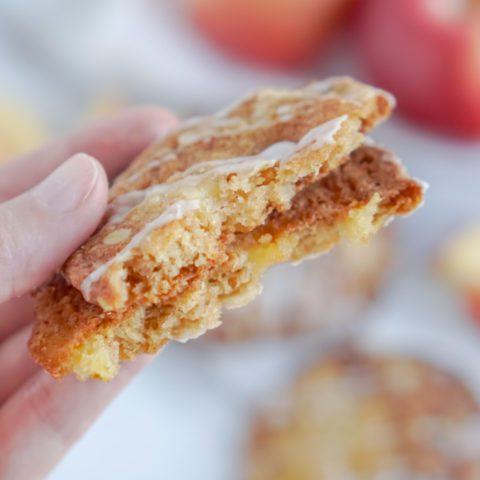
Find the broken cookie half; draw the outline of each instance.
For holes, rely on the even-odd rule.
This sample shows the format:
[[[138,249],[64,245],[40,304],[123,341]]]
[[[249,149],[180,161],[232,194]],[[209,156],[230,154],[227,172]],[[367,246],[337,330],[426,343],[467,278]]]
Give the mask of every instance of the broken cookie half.
[[[81,379],[90,377],[110,379],[117,373],[120,361],[156,351],[171,340],[185,341],[219,325],[222,306],[233,308],[247,304],[260,290],[261,275],[271,265],[300,259],[327,251],[343,238],[364,242],[394,215],[410,213],[423,199],[423,187],[407,176],[402,166],[390,153],[371,145],[364,145],[364,133],[389,116],[393,103],[391,96],[382,91],[346,78],[334,78],[293,91],[261,90],[215,115],[191,120],[138,157],[113,185],[110,195],[109,209],[103,225],[66,263],[61,273],[35,294],[37,321],[29,344],[35,360],[57,378],[73,372]]]

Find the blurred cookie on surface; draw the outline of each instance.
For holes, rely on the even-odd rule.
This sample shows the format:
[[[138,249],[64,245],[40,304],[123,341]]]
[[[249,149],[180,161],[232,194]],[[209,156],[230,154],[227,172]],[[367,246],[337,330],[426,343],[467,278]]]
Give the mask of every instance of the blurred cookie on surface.
[[[242,309],[224,311],[222,326],[209,333],[209,339],[224,341],[235,341],[261,337],[272,337],[293,335],[331,328],[342,328],[358,321],[375,299],[382,287],[390,267],[395,244],[393,232],[388,229],[372,237],[367,244],[342,243],[328,255],[321,256],[314,262],[306,262],[295,265],[288,264],[276,267],[265,275],[263,294]]]
[[[256,417],[252,427],[249,447],[248,478],[252,480],[318,480],[343,479],[362,480],[451,479],[472,480],[480,478],[480,409],[472,394],[457,378],[433,366],[411,359],[399,357],[371,357],[350,351],[345,351],[321,361],[301,376],[287,392],[274,398],[269,408],[264,408]]]
[[[480,221],[458,231],[451,237],[443,248],[439,256],[437,263],[437,268],[441,276],[456,290],[466,299],[467,307],[474,320],[480,323]]]

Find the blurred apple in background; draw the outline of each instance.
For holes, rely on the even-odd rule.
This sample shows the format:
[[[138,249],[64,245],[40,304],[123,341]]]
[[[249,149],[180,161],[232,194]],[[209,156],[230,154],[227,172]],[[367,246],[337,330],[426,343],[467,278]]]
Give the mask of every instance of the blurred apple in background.
[[[35,109],[31,106],[17,100],[8,99],[0,99],[0,164],[16,156],[38,147],[49,137],[49,130],[46,124],[40,117]]]
[[[353,0],[190,0],[191,13],[194,22],[203,33],[217,45],[230,53],[267,65],[285,67],[295,66],[306,62],[324,49],[332,35],[338,29]]]
[[[469,226],[464,227],[452,235],[444,246],[439,256],[437,264],[438,270],[442,277],[465,299],[468,312],[475,321],[480,325],[480,221]]]
[[[474,291],[470,293],[467,297],[467,308],[472,318],[476,323],[480,325],[480,290],[478,291]]]
[[[361,54],[373,80],[396,95],[399,103],[399,109],[413,119],[446,132],[465,137],[480,137],[480,0],[364,0],[359,4],[358,39]]]

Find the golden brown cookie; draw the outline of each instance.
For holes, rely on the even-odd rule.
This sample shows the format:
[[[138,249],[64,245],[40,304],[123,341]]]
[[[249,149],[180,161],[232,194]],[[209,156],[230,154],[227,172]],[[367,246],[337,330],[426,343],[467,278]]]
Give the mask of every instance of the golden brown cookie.
[[[107,222],[65,265],[64,272],[69,282],[80,291],[88,302],[99,305],[104,311],[125,309],[139,303],[146,305],[169,300],[188,288],[192,275],[225,261],[225,245],[235,233],[251,230],[264,222],[270,212],[286,210],[297,190],[338,166],[349,153],[361,143],[363,137],[361,133],[387,116],[391,108],[390,97],[383,92],[347,79],[338,80],[293,91],[262,90],[249,96],[238,104],[213,116],[191,121],[174,133],[149,149],[115,182],[111,193],[110,216]]]
[[[212,269],[206,278],[192,276],[188,289],[181,295],[168,302],[148,307],[134,306],[124,311],[106,312],[99,307],[86,302],[79,291],[69,285],[60,277],[36,294],[37,315],[38,319],[29,345],[34,358],[55,376],[60,377],[72,371],[82,378],[92,376],[106,379],[116,375],[119,361],[131,358],[142,352],[154,352],[170,340],[184,341],[200,335],[209,329],[218,326],[221,306],[234,307],[248,303],[259,290],[261,274],[271,265],[326,251],[341,239],[365,240],[393,215],[408,213],[422,200],[422,187],[407,177],[398,162],[386,151],[370,146],[358,148],[346,163],[296,195],[289,210],[283,213],[271,212],[265,224],[248,233],[240,232],[226,248],[226,261]]]
[[[36,294],[38,321],[29,344],[35,359],[57,378],[73,371],[80,378],[94,377],[108,379],[116,374],[120,360],[130,359],[142,352],[155,352],[170,340],[186,341],[218,325],[221,307],[236,307],[248,303],[259,291],[261,274],[271,265],[326,251],[342,238],[364,240],[377,231],[392,215],[409,213],[420,203],[423,195],[421,186],[409,178],[390,154],[374,147],[362,147],[348,157],[363,137],[361,132],[384,118],[390,111],[389,95],[343,77],[295,91],[260,91],[227,110],[213,116],[192,121],[141,155],[112,187],[109,213],[103,226],[65,265],[63,278],[59,276]]]
[[[253,425],[250,441],[250,455],[247,478],[254,480],[319,480],[342,479],[368,480],[375,479],[401,480],[412,479],[431,479],[472,480],[480,478],[480,409],[473,396],[458,379],[437,368],[411,359],[396,357],[370,357],[351,352],[344,352],[320,362],[299,378],[289,391],[275,397],[270,406],[258,414]]]

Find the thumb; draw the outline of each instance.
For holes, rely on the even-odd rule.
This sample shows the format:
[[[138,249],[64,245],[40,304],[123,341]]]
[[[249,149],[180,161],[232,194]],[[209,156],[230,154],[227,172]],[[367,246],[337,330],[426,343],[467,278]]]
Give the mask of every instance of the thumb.
[[[92,234],[102,217],[106,207],[108,191],[108,182],[102,166],[93,158],[85,154],[77,154],[64,163],[40,184],[23,194],[5,203],[0,205],[0,303],[19,296],[37,287],[62,265],[68,256]]]

